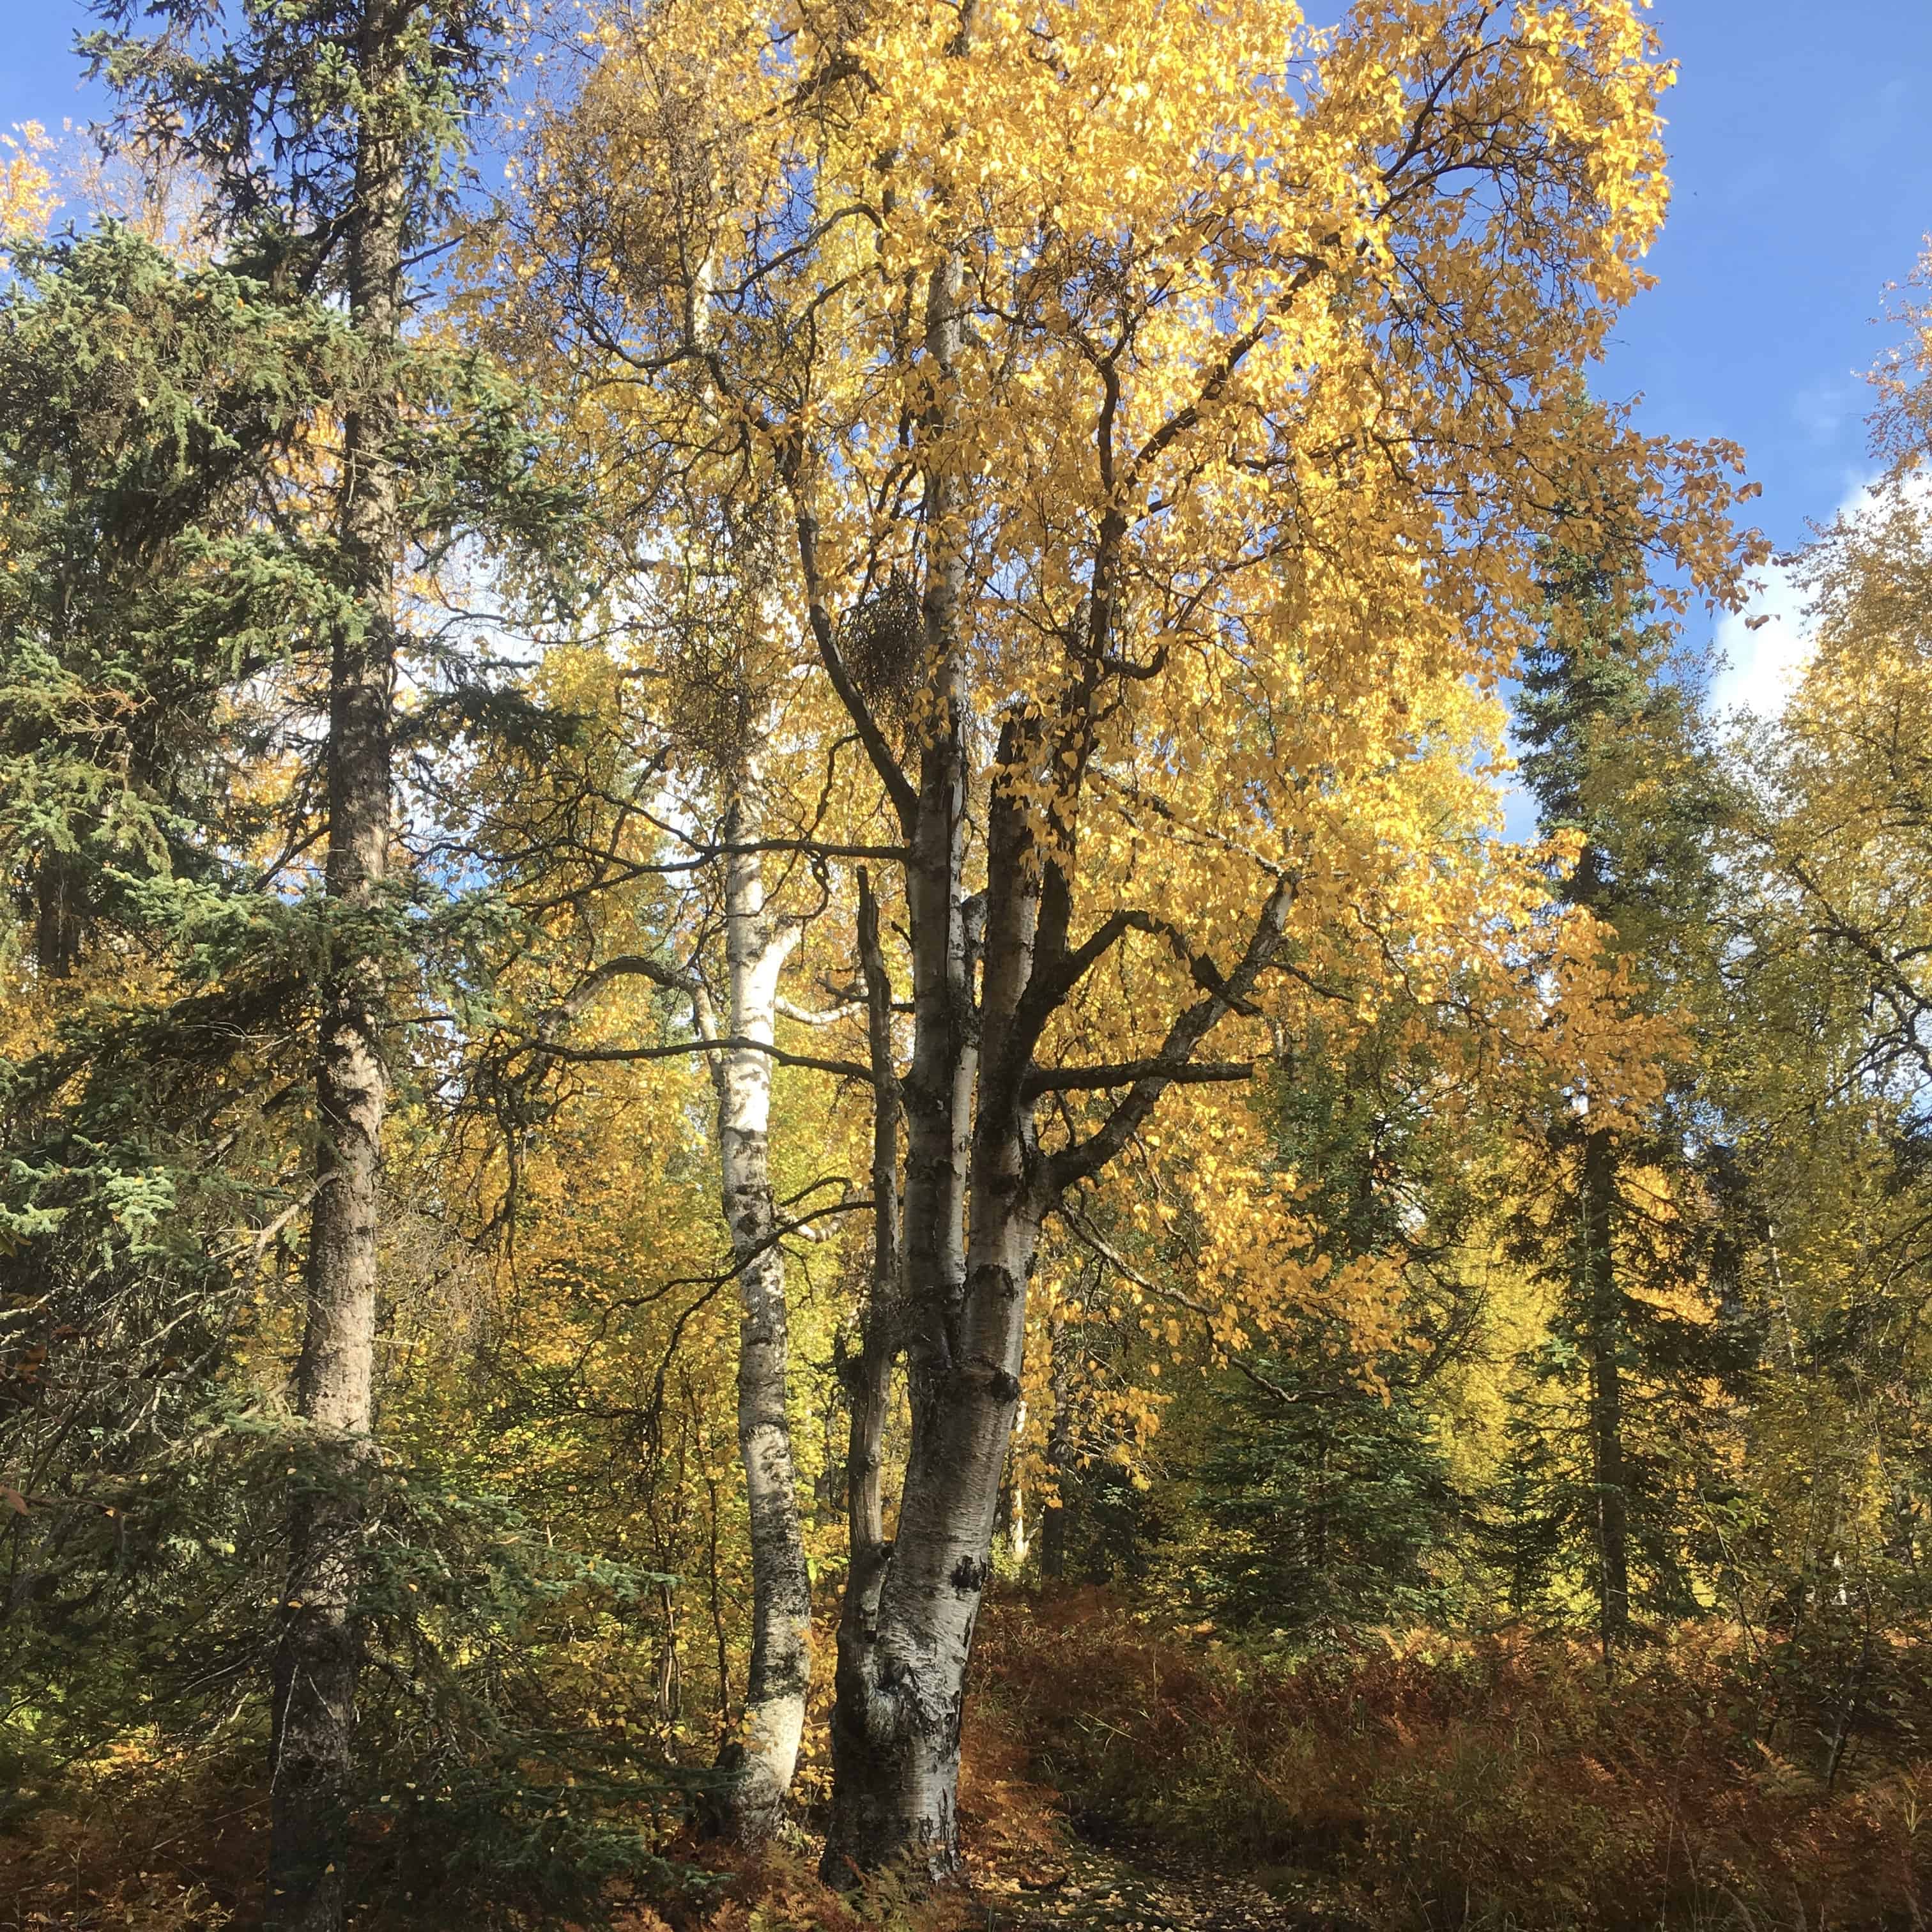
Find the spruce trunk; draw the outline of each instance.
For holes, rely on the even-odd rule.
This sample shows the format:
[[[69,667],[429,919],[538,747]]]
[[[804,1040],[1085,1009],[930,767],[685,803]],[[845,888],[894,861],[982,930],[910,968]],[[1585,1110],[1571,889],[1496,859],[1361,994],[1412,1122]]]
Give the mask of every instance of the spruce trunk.
[[[356,1688],[362,1646],[356,1610],[371,1440],[386,1004],[383,958],[355,916],[375,907],[387,869],[392,802],[391,730],[394,631],[394,576],[400,544],[397,485],[390,461],[399,417],[392,360],[400,341],[405,180],[398,142],[364,126],[347,238],[350,315],[364,358],[358,396],[344,422],[342,540],[354,608],[332,643],[326,753],[328,838],[325,879],[332,934],[316,1064],[317,1170],[308,1250],[306,1320],[295,1396],[305,1438],[290,1507],[290,1566],[274,1666],[268,1922],[279,1932],[337,1932],[346,1906],[346,1823],[353,1778]],[[365,63],[372,92],[393,86],[402,58],[393,35],[378,38]]]
[[[1591,1384],[1591,1437],[1597,1520],[1600,1640],[1606,1659],[1627,1640],[1628,1628],[1628,1500],[1622,1429],[1622,1306],[1613,1250],[1616,1154],[1611,1134],[1600,1129],[1586,1136],[1583,1172],[1583,1213]]]
[[[1046,1444],[1046,1460],[1054,1498],[1043,1510],[1040,1536],[1040,1571],[1042,1582],[1057,1583],[1064,1581],[1072,1503],[1070,1492],[1074,1474],[1074,1387],[1073,1340],[1070,1324],[1064,1318],[1054,1322],[1049,1330],[1050,1358],[1048,1374],[1053,1406]]]

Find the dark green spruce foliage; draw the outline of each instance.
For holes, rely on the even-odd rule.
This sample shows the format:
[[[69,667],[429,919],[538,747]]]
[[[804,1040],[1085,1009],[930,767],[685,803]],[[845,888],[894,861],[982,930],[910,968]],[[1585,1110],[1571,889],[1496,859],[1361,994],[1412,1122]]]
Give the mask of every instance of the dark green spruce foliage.
[[[1453,1522],[1455,1501],[1429,1412],[1411,1388],[1377,1392],[1343,1373],[1323,1373],[1304,1358],[1268,1355],[1252,1364],[1257,1382],[1228,1385],[1217,1442],[1200,1472],[1210,1540],[1197,1567],[1196,1589],[1204,1604],[1226,1620],[1303,1638],[1394,1622],[1427,1621],[1442,1608],[1445,1525]]]
[[[1538,1153],[1518,1181],[1510,1231],[1517,1257],[1556,1287],[1558,1307],[1512,1424],[1509,1471],[1489,1510],[1489,1540],[1511,1606],[1520,1611],[1584,1590],[1606,1651],[1626,1641],[1638,1612],[1665,1619],[1692,1609],[1684,1560],[1700,1507],[1689,1492],[1712,1466],[1700,1384],[1743,1374],[1750,1346],[1710,1262],[1717,1208],[1706,1178],[1716,1128],[1682,1071],[1645,1118],[1593,1122],[1585,1095],[1555,1095],[1530,1136]],[[1640,590],[1616,569],[1564,553],[1553,559],[1543,640],[1523,668],[1516,710],[1522,764],[1545,832],[1579,834],[1581,848],[1560,894],[1600,920],[1610,954],[1641,963],[1634,995],[1655,1012],[1678,1012],[1709,975],[1720,886],[1713,844],[1726,807],[1694,676]]]
[[[28,1805],[62,1766],[134,1726],[232,1752],[244,1778],[260,1766],[275,1605],[286,1576],[287,1473],[304,1463],[259,1359],[263,1311],[284,1297],[302,1232],[316,978],[335,916],[316,890],[317,713],[348,575],[325,484],[355,347],[339,309],[308,294],[258,245],[207,267],[186,266],[133,234],[110,228],[21,251],[0,302],[0,857],[28,970],[58,1018],[53,1044],[0,1070],[0,1774],[10,1806]],[[472,1468],[390,1461],[368,1523],[360,1619],[374,1670],[365,1688],[368,1882],[498,1894],[506,1882],[582,1906],[614,1870],[657,1870],[638,1826],[668,1801],[656,1770],[575,1732],[550,1706],[542,1660],[576,1619],[621,1607],[654,1578],[553,1547]],[[397,449],[413,562],[431,570],[462,549],[530,585],[553,584],[567,560],[573,501],[544,479],[530,398],[467,357],[411,350],[395,373],[406,403]],[[483,1012],[506,926],[427,784],[416,800],[424,850],[371,915],[394,986],[424,1012]],[[440,613],[425,611],[410,641],[412,768],[458,794],[466,747],[480,730],[543,730]],[[394,1064],[463,1087],[448,1043],[410,1024]]]
[[[227,893],[220,850],[252,848],[269,828],[234,792],[232,775],[277,751],[275,712],[248,687],[298,652],[331,616],[326,556],[286,534],[300,513],[294,471],[346,368],[340,325],[317,304],[273,298],[260,282],[219,268],[187,271],[132,234],[112,230],[22,251],[0,310],[0,513],[5,519],[8,566],[0,582],[0,854],[28,917],[42,972],[68,974],[104,927],[126,938],[169,927],[190,944]]]
[[[1438,1377],[1466,1354],[1479,1298],[1460,1246],[1471,1204],[1444,1148],[1438,1070],[1391,1015],[1354,1042],[1312,1041],[1274,1089],[1280,1159],[1311,1183],[1309,1208],[1331,1266],[1377,1257],[1398,1268],[1405,1298],[1394,1345],[1367,1359],[1342,1324],[1306,1318],[1262,1356],[1236,1363],[1223,1378],[1216,1436],[1198,1478],[1204,1529],[1191,1579],[1199,1600],[1225,1618],[1306,1639],[1370,1625],[1441,1616],[1460,1566],[1462,1504],[1450,1476],[1432,1402]]]
[[[222,1622],[221,1547],[259,1547],[262,1527],[208,1470],[207,1433],[237,1312],[238,1230],[279,1212],[274,1166],[236,1065],[250,1059],[266,1096],[302,1004],[288,895],[262,892],[239,854],[262,847],[274,830],[233,783],[242,760],[272,755],[278,722],[266,688],[328,608],[328,584],[310,548],[286,537],[291,475],[344,363],[340,326],[316,305],[272,299],[259,282],[217,268],[188,272],[131,234],[112,230],[22,252],[0,307],[0,508],[8,568],[0,583],[0,847],[45,994],[66,993],[56,1043],[28,1064],[0,1066],[0,1118],[9,1158],[0,1185],[0,1457],[26,1501],[4,1518],[6,1652],[16,1696],[57,1684],[8,1736],[33,1761],[56,1760],[160,1694],[155,1673],[180,1650],[184,1621]],[[97,952],[157,994],[84,994],[74,975]],[[115,1665],[74,1669],[85,1649]]]

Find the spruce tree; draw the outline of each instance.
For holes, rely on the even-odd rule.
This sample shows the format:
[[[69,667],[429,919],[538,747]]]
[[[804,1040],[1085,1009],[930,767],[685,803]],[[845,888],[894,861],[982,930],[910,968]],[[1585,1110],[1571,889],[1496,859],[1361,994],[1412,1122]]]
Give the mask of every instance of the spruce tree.
[[[1558,1308],[1535,1373],[1545,1384],[1584,1379],[1586,1420],[1579,1454],[1571,1461],[1518,1437],[1505,1518],[1528,1508],[1545,1520],[1506,1531],[1514,1575],[1527,1549],[1540,1550],[1538,1568],[1574,1537],[1586,1542],[1586,1570],[1606,1656],[1628,1642],[1635,1594],[1666,1612],[1690,1606],[1676,1544],[1669,1430],[1634,1431],[1630,1412],[1634,1379],[1653,1400],[1664,1387],[1682,1390],[1719,1342],[1666,1310],[1667,1288],[1700,1294],[1691,1230],[1700,1186],[1686,1148],[1694,1100],[1688,1068],[1677,1068],[1664,1101],[1639,1123],[1592,1114],[1586,1096],[1554,1109],[1538,1128],[1545,1173],[1518,1205],[1514,1221],[1520,1252],[1558,1286]],[[1610,956],[1630,964],[1639,1002],[1653,1012],[1678,1006],[1701,970],[1718,889],[1712,838],[1724,815],[1724,796],[1694,680],[1628,562],[1557,548],[1549,559],[1546,623],[1522,670],[1516,712],[1522,766],[1545,834],[1568,833],[1576,841],[1574,861],[1556,884],[1561,902],[1594,916]],[[1664,1176],[1673,1200],[1663,1213],[1639,1168]]]
[[[1334,1271],[1367,1265],[1385,1273],[1396,1307],[1382,1345],[1366,1348],[1345,1322],[1308,1312],[1216,1381],[1224,1412],[1197,1479],[1203,1528],[1190,1564],[1192,1589],[1216,1615],[1305,1638],[1330,1630],[1440,1616],[1461,1553],[1462,1508],[1442,1437],[1445,1372],[1466,1362],[1478,1330],[1482,1292],[1466,1248],[1475,1208],[1471,1123],[1449,1100],[1454,1052],[1438,1033],[1418,1034],[1415,1010],[1400,1003],[1358,1033],[1319,1026],[1303,1042],[1270,1095],[1279,1160],[1304,1181],[1316,1252]]]
[[[465,545],[545,541],[565,500],[542,484],[519,392],[410,328],[431,292],[424,267],[454,205],[467,124],[490,97],[500,24],[493,10],[455,0],[356,0],[209,10],[189,0],[110,0],[85,49],[120,97],[122,137],[139,153],[191,163],[208,181],[214,270],[191,276],[119,236],[73,244],[28,304],[44,363],[66,308],[93,306],[69,333],[94,337],[76,363],[128,418],[152,476],[97,437],[100,398],[39,411],[9,448],[63,487],[9,494],[8,548],[40,544],[77,565],[18,617],[24,642],[0,721],[30,805],[8,827],[17,877],[33,896],[43,973],[68,974],[132,930],[160,963],[159,1010],[75,1012],[96,1036],[69,1048],[89,1069],[80,1120],[58,1052],[13,1082],[18,1123],[56,1153],[12,1205],[20,1238],[72,1234],[75,1195],[118,1198],[99,1172],[102,1107],[148,1137],[172,1119],[196,1172],[218,1174],[236,1143],[207,1130],[232,1094],[273,1076],[283,1119],[307,1109],[312,1178],[262,1220],[265,1238],[306,1232],[304,1302],[272,1677],[272,1923],[334,1928],[344,1914],[368,1499],[379,1478],[374,1376],[384,1116],[426,947],[454,940],[448,880],[398,862],[398,674],[430,693],[411,721],[423,749],[461,730],[472,676],[404,596]],[[158,1104],[164,1068],[191,1066],[203,1107]],[[256,772],[284,760],[288,784],[269,799],[234,778],[251,758]],[[85,279],[112,272],[125,284],[118,310]],[[100,688],[134,700],[98,729]]]

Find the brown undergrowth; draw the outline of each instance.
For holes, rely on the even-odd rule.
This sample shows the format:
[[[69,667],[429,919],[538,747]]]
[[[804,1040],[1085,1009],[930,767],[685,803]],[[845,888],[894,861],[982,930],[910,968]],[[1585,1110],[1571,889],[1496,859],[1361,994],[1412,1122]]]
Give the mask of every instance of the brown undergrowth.
[[[1078,1592],[992,1606],[981,1633],[980,1722],[1010,1738],[1033,1740],[1028,1763],[1084,1836],[1106,1844],[1280,1881],[1316,1874],[1352,1900],[1350,1915],[1382,1932],[1455,1928],[1736,1928],[1737,1932],[1844,1932],[1925,1926],[1932,1892],[1932,1760],[1916,1744],[1916,1670],[1895,1670],[1895,1694],[1831,1780],[1801,1745],[1828,1730],[1829,1712],[1772,1711],[1766,1678],[1726,1632],[1705,1625],[1644,1652],[1612,1678],[1587,1647],[1523,1634],[1468,1640],[1424,1632],[1373,1637],[1291,1666],[1199,1632],[1159,1634],[1097,1592]]]
[[[1378,1932],[1922,1932],[1932,1898],[1932,1759],[1919,1747],[1916,1653],[1904,1652],[1832,1778],[1820,1759],[1830,1712],[1807,1708],[1720,1628],[1703,1625],[1646,1651],[1612,1678],[1586,1648],[1542,1636],[1373,1636],[1292,1664],[1200,1630],[1158,1630],[1101,1592],[998,1599],[983,1617],[969,1709],[961,1809],[973,1891],[923,1900],[889,1878],[848,1895],[819,1882],[810,1832],[755,1858],[677,1836],[661,1847],[671,1865],[709,1868],[708,1888],[609,1899],[620,1932],[950,1932],[1013,1920],[1066,1861],[1070,1829],[1133,1864],[1255,1879],[1286,1899],[1340,1901],[1335,1922]],[[58,1802],[0,1836],[0,1932],[248,1932],[258,1922],[266,1814],[261,1792],[219,1760],[129,1748],[72,1778]],[[356,1922],[361,1932],[567,1928],[573,1921],[505,1896],[452,1913],[434,1868],[392,1864]],[[806,1779],[808,1828],[822,1802],[822,1765]]]

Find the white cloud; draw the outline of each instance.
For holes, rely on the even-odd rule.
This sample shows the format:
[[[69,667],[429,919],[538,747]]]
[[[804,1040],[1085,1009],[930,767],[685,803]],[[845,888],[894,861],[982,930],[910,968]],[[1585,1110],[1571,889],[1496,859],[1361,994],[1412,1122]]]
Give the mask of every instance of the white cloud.
[[[1807,611],[1808,595],[1789,569],[1774,563],[1766,566],[1748,602],[1741,611],[1725,614],[1718,623],[1713,639],[1720,662],[1710,682],[1711,710],[1720,718],[1749,714],[1767,721],[1780,714],[1809,662],[1814,640],[1813,623]],[[1835,514],[1856,516],[1865,502],[1870,478],[1850,476]]]
[[[1787,569],[1776,565],[1767,566],[1760,585],[1742,611],[1726,614],[1717,626],[1714,644],[1722,662],[1711,681],[1710,701],[1712,712],[1721,718],[1747,712],[1766,720],[1779,714],[1796,686],[1812,649],[1811,623],[1805,609],[1808,597]]]
[[[1789,415],[1814,444],[1828,444],[1837,441],[1847,424],[1862,420],[1870,406],[1870,386],[1862,378],[1849,375],[1816,382],[1798,391],[1790,400]]]

